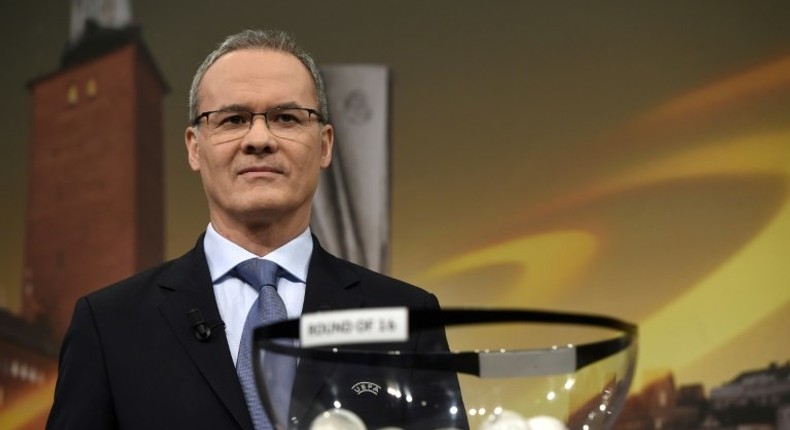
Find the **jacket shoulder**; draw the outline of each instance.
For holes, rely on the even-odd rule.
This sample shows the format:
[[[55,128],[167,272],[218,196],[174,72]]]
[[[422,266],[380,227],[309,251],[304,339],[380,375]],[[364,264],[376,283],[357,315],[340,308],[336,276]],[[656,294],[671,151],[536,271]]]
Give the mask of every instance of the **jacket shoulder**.
[[[375,271],[355,263],[339,258],[327,253],[336,265],[351,274],[357,281],[350,287],[360,293],[367,298],[368,305],[406,305],[413,306],[436,302],[435,296],[422,288],[405,281]]]
[[[150,296],[162,288],[166,289],[178,283],[180,278],[184,278],[191,275],[195,270],[208,272],[205,262],[205,256],[201,259],[198,254],[202,254],[202,249],[195,248],[181,257],[164,262],[156,266],[138,272],[126,278],[87,294],[84,298],[94,306],[108,306],[130,304]]]

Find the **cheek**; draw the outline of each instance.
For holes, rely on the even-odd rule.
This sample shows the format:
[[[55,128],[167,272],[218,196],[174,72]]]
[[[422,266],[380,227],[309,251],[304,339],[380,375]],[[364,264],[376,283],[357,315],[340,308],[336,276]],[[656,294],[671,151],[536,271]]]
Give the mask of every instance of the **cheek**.
[[[309,176],[316,170],[321,168],[324,162],[324,155],[320,149],[313,146],[308,147],[307,146],[299,148],[299,154],[292,152],[289,156],[293,163],[297,168],[298,173],[303,176]]]
[[[211,182],[226,181],[231,170],[232,161],[233,157],[232,153],[228,153],[219,151],[211,151],[211,152],[204,150],[200,155],[199,159],[200,171],[202,178]]]

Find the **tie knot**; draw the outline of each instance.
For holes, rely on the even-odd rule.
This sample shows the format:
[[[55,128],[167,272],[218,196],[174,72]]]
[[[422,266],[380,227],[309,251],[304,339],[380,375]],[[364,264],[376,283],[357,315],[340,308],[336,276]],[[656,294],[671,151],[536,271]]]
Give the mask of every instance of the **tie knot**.
[[[279,269],[279,265],[271,261],[258,258],[253,258],[238,264],[235,268],[238,277],[259,291],[265,286],[272,286],[276,290]]]

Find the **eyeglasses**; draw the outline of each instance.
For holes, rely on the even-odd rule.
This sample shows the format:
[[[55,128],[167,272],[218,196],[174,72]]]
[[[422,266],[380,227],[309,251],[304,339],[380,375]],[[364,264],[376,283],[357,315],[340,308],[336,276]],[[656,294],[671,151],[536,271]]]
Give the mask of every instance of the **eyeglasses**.
[[[207,129],[212,139],[217,143],[222,143],[244,137],[251,129],[255,115],[263,116],[270,133],[277,137],[292,140],[300,140],[308,131],[312,116],[316,118],[320,124],[324,122],[323,118],[315,109],[296,107],[276,107],[264,112],[252,112],[240,109],[224,109],[200,113],[192,122],[192,126],[198,126],[202,118],[206,118]]]

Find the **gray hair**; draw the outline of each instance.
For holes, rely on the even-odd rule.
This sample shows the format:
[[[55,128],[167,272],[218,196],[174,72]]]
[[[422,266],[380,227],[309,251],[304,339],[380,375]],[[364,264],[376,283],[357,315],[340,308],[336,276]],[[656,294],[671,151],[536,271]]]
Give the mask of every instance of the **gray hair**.
[[[328,102],[323,81],[319,70],[313,58],[305,51],[297,45],[294,38],[286,32],[277,30],[245,30],[239,33],[228,36],[216,49],[207,56],[194,75],[189,94],[189,120],[191,121],[199,114],[198,109],[199,100],[198,95],[198,88],[207,70],[221,57],[232,52],[245,49],[257,49],[277,51],[293,55],[307,68],[311,75],[315,85],[315,96],[318,103],[318,111],[324,122],[329,122]]]

